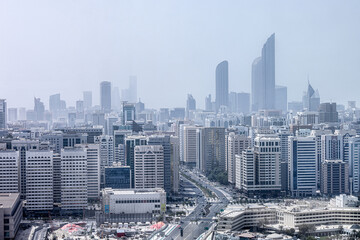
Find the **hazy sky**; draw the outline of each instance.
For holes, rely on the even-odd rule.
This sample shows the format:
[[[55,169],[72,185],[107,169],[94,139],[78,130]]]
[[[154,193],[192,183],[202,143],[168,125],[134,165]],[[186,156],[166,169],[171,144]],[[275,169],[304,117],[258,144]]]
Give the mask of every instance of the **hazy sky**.
[[[318,88],[322,102],[331,100],[344,103],[348,100],[357,100],[360,106],[360,1],[280,1],[266,0],[262,1],[192,0],[163,1],[157,0],[70,0],[0,0],[0,98],[6,98],[9,107],[33,107],[33,96],[40,97],[48,109],[48,96],[59,92],[69,106],[74,106],[76,100],[82,99],[82,90],[93,90],[93,103],[99,104],[99,83],[104,80],[110,81],[121,89],[128,87],[129,75],[136,75],[138,79],[138,95],[148,108],[185,106],[186,94],[191,92],[196,99],[198,107],[204,107],[204,99],[207,94],[215,92],[215,68],[218,62],[229,60],[229,90],[239,92],[250,92],[252,61],[261,54],[262,45],[272,33],[276,33],[276,84],[288,86],[288,101],[300,100],[303,92],[306,88],[308,74],[314,88]]]

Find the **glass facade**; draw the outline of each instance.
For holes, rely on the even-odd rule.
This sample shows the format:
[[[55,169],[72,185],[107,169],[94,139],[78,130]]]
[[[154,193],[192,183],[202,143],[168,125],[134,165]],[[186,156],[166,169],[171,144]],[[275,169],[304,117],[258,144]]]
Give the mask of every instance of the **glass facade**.
[[[109,167],[105,168],[105,188],[122,189],[131,188],[131,172],[130,167],[126,166],[121,166],[123,167]]]

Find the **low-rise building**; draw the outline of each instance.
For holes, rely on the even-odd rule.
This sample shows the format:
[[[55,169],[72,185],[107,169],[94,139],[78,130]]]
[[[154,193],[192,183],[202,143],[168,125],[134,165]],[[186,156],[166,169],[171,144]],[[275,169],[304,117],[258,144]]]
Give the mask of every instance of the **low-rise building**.
[[[1,193],[0,196],[0,239],[15,239],[16,234],[19,228],[23,213],[22,202],[20,199],[20,193]]]
[[[128,214],[151,213],[164,213],[166,210],[166,194],[164,190],[160,188],[152,189],[117,189],[105,188],[102,192],[103,199],[102,202],[102,208],[104,213],[117,214]]]
[[[259,205],[249,205],[247,206],[237,206],[228,208],[223,212],[219,218],[219,223],[217,229],[223,231],[235,231],[255,227],[261,227],[261,225],[270,224],[277,224],[277,212],[275,208]]]

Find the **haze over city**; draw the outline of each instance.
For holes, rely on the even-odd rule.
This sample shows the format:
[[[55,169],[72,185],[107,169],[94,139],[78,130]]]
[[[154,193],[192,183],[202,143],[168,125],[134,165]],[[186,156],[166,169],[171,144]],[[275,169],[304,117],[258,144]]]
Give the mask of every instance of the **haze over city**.
[[[138,77],[138,95],[148,108],[173,107],[184,107],[186,103],[186,94],[191,93],[197,101],[198,107],[204,108],[204,100],[206,95],[215,93],[215,69],[217,64],[226,59],[229,63],[229,91],[242,92],[251,92],[251,65],[254,59],[260,56],[262,45],[272,33],[276,33],[276,84],[288,86],[288,101],[301,101],[302,94],[307,88],[308,76],[313,87],[319,89],[322,102],[331,101],[343,104],[348,100],[360,100],[358,93],[360,74],[359,66],[360,60],[360,32],[355,29],[360,21],[360,1],[348,1],[342,5],[335,1],[153,1],[81,1],[0,1],[0,78],[5,87],[0,87],[0,96],[7,99],[9,107],[33,107],[33,97],[40,97],[47,109],[49,95],[59,93],[69,106],[75,106],[75,101],[82,98],[82,90],[92,90],[94,104],[99,104],[99,85],[101,81],[109,81],[120,89],[127,88],[130,74]]]
[[[127,0],[22,0],[0,1],[0,240],[102,240],[136,239],[141,240],[331,240],[335,239],[352,240],[360,239],[360,67],[360,1],[208,0]]]

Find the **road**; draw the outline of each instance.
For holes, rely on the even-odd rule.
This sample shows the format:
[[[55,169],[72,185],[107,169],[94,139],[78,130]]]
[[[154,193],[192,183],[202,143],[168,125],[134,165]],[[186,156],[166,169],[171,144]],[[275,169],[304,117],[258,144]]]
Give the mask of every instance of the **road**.
[[[47,231],[49,229],[45,228],[41,228],[43,229],[38,230],[34,233],[33,240],[45,240]]]
[[[223,189],[219,190],[220,187],[218,187],[204,179],[199,177],[197,174],[186,169],[182,169],[181,172],[196,181],[216,194],[219,200],[212,202],[208,202],[206,198],[201,190],[196,187],[198,196],[197,201],[197,205],[193,212],[189,215],[182,219],[182,223],[180,225],[183,230],[183,237],[180,236],[180,227],[176,228],[166,239],[173,239],[178,240],[183,239],[188,240],[197,238],[214,224],[213,218],[223,209],[228,205],[229,201],[228,197],[232,195]],[[210,205],[209,212],[206,216],[203,216],[203,210],[208,203]],[[192,182],[185,178],[181,178],[189,183],[193,184]]]

